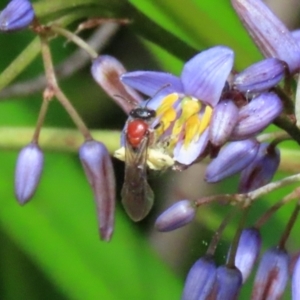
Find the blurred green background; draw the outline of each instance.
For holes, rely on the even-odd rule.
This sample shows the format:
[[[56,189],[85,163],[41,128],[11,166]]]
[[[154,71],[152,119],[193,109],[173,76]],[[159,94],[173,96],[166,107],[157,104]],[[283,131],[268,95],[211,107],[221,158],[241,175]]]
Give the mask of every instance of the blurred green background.
[[[24,207],[20,207],[14,198],[13,187],[15,161],[19,150],[7,144],[0,153],[0,299],[8,300],[15,299],[77,299],[81,300],[108,299],[180,299],[185,277],[192,263],[204,253],[213,233],[229,208],[215,204],[200,209],[195,223],[171,233],[156,233],[153,228],[154,220],[162,210],[177,200],[184,198],[197,197],[218,192],[235,192],[237,178],[232,178],[217,186],[208,186],[203,183],[204,165],[195,166],[179,175],[169,171],[162,174],[150,174],[150,181],[156,193],[155,207],[147,219],[137,224],[130,222],[118,200],[115,233],[110,243],[100,242],[98,235],[95,209],[91,192],[76,153],[67,153],[45,149],[45,165],[41,183],[32,201]],[[113,0],[43,0],[33,2],[38,16],[43,23],[62,18],[70,30],[75,30],[78,24],[90,17],[117,18],[129,18],[132,22],[121,27],[101,53],[114,55],[130,70],[165,70],[179,75],[185,60],[201,50],[214,45],[222,44],[233,48],[236,54],[235,68],[239,70],[258,60],[261,56],[241,25],[232,8],[229,1],[217,0],[206,1],[196,0],[133,0],[129,1]],[[90,129],[121,130],[127,117],[102,91],[90,77],[90,62],[84,67],[59,83]],[[20,62],[12,63],[36,36],[30,30],[9,34],[0,34],[0,86],[34,78],[44,72],[40,54],[35,57],[26,69],[20,67]],[[0,125],[17,128],[34,127],[42,100],[42,91],[26,96],[1,97],[0,110]],[[275,245],[290,215],[293,205],[288,205],[276,214],[262,229],[264,249]],[[44,126],[59,128],[75,128],[69,117],[57,101],[52,101]],[[250,214],[248,225],[255,221],[264,210],[291,190],[290,186],[256,202]],[[57,38],[50,42],[55,64],[63,62],[77,49],[72,43],[65,45],[65,39]],[[299,7],[288,12],[289,5],[282,7],[275,1],[268,1],[292,29],[300,25],[295,21],[299,16]],[[223,264],[234,232],[235,223],[227,227],[217,252],[217,262]],[[119,194],[123,178],[124,164],[114,160]],[[300,249],[300,241],[294,233],[288,244],[288,250],[293,253]],[[39,45],[36,41],[31,50],[23,54],[23,61],[38,54]],[[242,290],[241,299],[249,299],[252,284],[250,280]],[[93,30],[88,30],[79,35],[87,40]],[[11,64],[12,73],[2,73]],[[8,1],[0,0],[0,10]],[[299,224],[293,229],[295,234],[300,229]],[[276,178],[281,178],[289,174],[280,173]]]

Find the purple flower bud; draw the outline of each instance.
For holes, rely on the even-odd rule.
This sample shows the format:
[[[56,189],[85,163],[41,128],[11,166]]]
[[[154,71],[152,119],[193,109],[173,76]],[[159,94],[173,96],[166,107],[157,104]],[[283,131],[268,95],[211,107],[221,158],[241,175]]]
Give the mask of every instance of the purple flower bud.
[[[212,117],[211,122],[209,128],[209,134],[211,143],[216,146],[222,146],[229,138],[234,127],[238,121],[238,109],[236,105],[230,100],[224,100],[219,102],[215,108],[214,108]]]
[[[136,106],[143,100],[136,91],[129,87],[123,84],[120,79],[120,76],[126,72],[124,66],[115,58],[111,56],[105,55],[101,55],[92,62],[91,72],[94,79],[103,89],[127,114]]]
[[[240,141],[230,143],[223,148],[222,149],[217,157],[211,161],[206,170],[205,180],[210,183],[217,182],[242,170],[248,165],[252,162],[255,157],[259,147],[259,143],[253,139],[246,140]]]
[[[182,297],[182,300],[203,300],[207,299],[210,295],[215,282],[216,276],[216,266],[212,258],[207,256],[204,256],[195,262],[190,270],[186,279]]]
[[[295,30],[291,32],[291,33],[293,37],[297,42],[300,48],[300,29],[297,30]]]
[[[18,201],[21,205],[25,204],[29,200],[30,200],[36,190],[38,183],[39,183],[43,167],[44,157],[42,152],[38,145],[34,143],[30,143],[21,150],[18,156],[15,171],[15,194]]]
[[[271,181],[279,165],[280,161],[280,154],[279,150],[273,147],[269,147],[269,143],[261,143],[256,156],[254,160],[243,170],[242,169],[239,185],[239,192],[243,193],[251,191],[264,185]]]
[[[295,300],[299,300],[300,298],[300,256],[298,256],[298,258],[294,266],[293,272],[292,283],[292,299]]]
[[[291,73],[293,73],[300,69],[300,48],[297,42],[293,37],[286,26],[281,21],[261,0],[231,0],[233,6],[241,20],[251,37],[265,57],[274,57],[286,62]]]
[[[156,229],[159,231],[165,232],[174,230],[183,226],[189,223],[193,220],[195,216],[196,208],[193,202],[189,200],[182,200],[178,202],[177,202],[170,207],[159,216],[156,221],[155,224]]]
[[[6,32],[20,30],[25,28],[29,26],[34,19],[35,15],[33,8],[29,0],[11,0],[7,6],[0,13],[0,31]]]
[[[217,275],[215,285],[213,291],[214,297],[211,298],[214,299],[219,300],[230,299],[237,299],[240,289],[242,285],[242,275],[240,271],[236,268],[230,268],[226,266],[220,266],[217,270]]]
[[[254,228],[248,228],[243,230],[240,237],[238,246],[235,258],[235,264],[237,268],[241,271],[243,279],[243,284],[249,276],[258,257],[261,245],[261,238],[260,234],[258,230]]]
[[[233,83],[234,88],[242,92],[248,92],[253,93],[265,91],[273,87],[279,83],[283,77],[285,72],[285,65],[282,61],[275,58],[269,58],[254,64],[235,76]]]
[[[252,300],[271,299],[280,299],[280,298],[284,291],[289,277],[288,267],[289,265],[289,258],[288,254],[283,250],[278,248],[274,248],[267,251],[263,256],[259,265],[256,275],[254,284],[254,288],[252,294]]]
[[[106,148],[101,142],[93,141],[87,141],[79,148],[79,156],[89,182],[92,188],[96,202],[98,219],[101,239],[108,241],[110,240],[113,232],[114,224],[115,200],[115,180],[112,162],[108,152]]]
[[[279,97],[274,93],[263,93],[256,97],[257,98],[252,99],[250,103],[242,107],[239,112],[239,121],[237,125],[234,129],[231,136],[232,140],[235,140],[248,138],[260,132],[272,122],[282,112],[283,106],[281,101]]]

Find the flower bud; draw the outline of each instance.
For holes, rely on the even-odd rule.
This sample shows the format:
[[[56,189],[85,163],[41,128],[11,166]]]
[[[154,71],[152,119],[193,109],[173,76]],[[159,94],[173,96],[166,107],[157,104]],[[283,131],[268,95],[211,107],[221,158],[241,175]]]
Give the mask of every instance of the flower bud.
[[[249,139],[241,141],[233,142],[228,144],[222,149],[217,157],[210,162],[206,169],[205,180],[210,183],[217,182],[238,172],[239,172],[252,162],[255,157],[259,147],[259,143],[253,139]]]
[[[300,257],[299,255],[294,266],[292,280],[292,299],[295,300],[299,300],[300,298]]]
[[[139,104],[143,100],[140,96],[136,91],[129,87],[123,84],[120,79],[120,76],[126,72],[124,66],[115,58],[111,56],[105,55],[101,55],[92,62],[91,72],[94,79],[113,100],[128,114],[133,108]]]
[[[155,223],[155,228],[159,231],[165,232],[174,230],[183,226],[189,223],[194,219],[195,215],[196,208],[193,202],[189,200],[182,200],[178,202],[177,202],[170,207],[160,215],[157,219]]]
[[[229,138],[234,127],[238,121],[238,109],[236,105],[230,100],[224,100],[219,102],[215,108],[214,108],[212,117],[211,122],[209,128],[209,134],[211,143],[215,146],[222,146]]]
[[[291,32],[291,33],[293,37],[297,42],[300,48],[300,29],[297,30],[295,30]]]
[[[248,228],[243,230],[240,237],[238,246],[235,258],[235,264],[237,268],[241,271],[243,279],[243,284],[249,276],[258,257],[261,245],[261,238],[260,234],[258,230],[254,228]]]
[[[274,93],[263,93],[256,97],[257,98],[252,99],[250,103],[242,107],[239,112],[239,121],[232,132],[231,136],[232,140],[246,139],[260,132],[272,122],[282,112],[283,106],[281,101],[279,97]]]
[[[29,0],[11,0],[5,8],[0,13],[0,31],[8,32],[11,31],[15,31],[23,29],[29,26],[32,22],[35,16],[33,8]]]
[[[233,83],[234,88],[242,92],[246,92],[255,93],[265,91],[273,87],[279,83],[283,77],[285,72],[285,64],[281,60],[274,58],[269,58],[254,64],[235,76]]]
[[[263,256],[259,265],[256,275],[254,284],[254,288],[252,294],[252,300],[269,299],[280,299],[280,298],[284,291],[289,277],[288,267],[289,265],[289,258],[288,254],[283,250],[278,248],[274,248],[267,251]]]
[[[91,141],[85,141],[79,150],[79,156],[89,182],[92,188],[96,202],[98,219],[101,239],[108,241],[110,240],[113,232],[114,224],[115,200],[115,180],[112,162],[106,147],[101,143],[93,140]]]
[[[230,268],[226,266],[220,266],[217,270],[217,275],[215,285],[213,290],[213,294],[217,296],[212,297],[212,299],[220,300],[229,299],[237,299],[238,297],[239,292],[242,285],[242,275],[240,271],[236,268]]]
[[[281,21],[267,6],[262,0],[230,0],[233,6],[241,20],[251,37],[265,57],[274,57],[286,62],[291,73],[297,72],[300,67],[300,47],[286,26]]]
[[[216,276],[216,267],[215,263],[211,257],[205,256],[196,261],[190,270],[186,279],[182,296],[182,300],[203,300],[208,299],[210,295],[215,282]]]
[[[270,147],[270,144],[266,143],[261,143],[256,156],[254,160],[243,170],[242,169],[239,185],[239,192],[244,193],[251,191],[255,189],[263,186],[271,181],[279,165],[280,161],[280,154],[279,150],[273,147]]]
[[[37,144],[31,143],[21,150],[18,156],[15,171],[15,194],[18,201],[21,205],[25,204],[29,200],[30,200],[36,190],[38,183],[39,183],[42,171],[44,159],[43,153]]]

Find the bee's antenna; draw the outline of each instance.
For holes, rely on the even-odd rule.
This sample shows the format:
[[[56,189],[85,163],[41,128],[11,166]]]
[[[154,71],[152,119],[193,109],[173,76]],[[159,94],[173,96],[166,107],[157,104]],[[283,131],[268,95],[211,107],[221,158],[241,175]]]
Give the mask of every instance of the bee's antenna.
[[[147,108],[148,103],[156,96],[164,89],[167,87],[171,86],[171,84],[169,83],[167,84],[166,84],[159,88],[160,89],[156,91],[154,95],[149,98],[150,99],[146,100],[145,108]]]

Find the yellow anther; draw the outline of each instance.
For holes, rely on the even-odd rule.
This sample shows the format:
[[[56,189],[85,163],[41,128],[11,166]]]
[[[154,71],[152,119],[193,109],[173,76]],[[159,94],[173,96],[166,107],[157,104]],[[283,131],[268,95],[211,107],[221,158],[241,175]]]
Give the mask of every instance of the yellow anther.
[[[187,98],[183,99],[181,104],[182,110],[182,117],[186,120],[191,116],[198,113],[199,112],[201,108],[201,104],[198,100],[186,97]]]
[[[156,113],[158,116],[164,114],[169,108],[173,106],[174,103],[178,100],[179,96],[177,93],[172,93],[163,98],[162,103],[156,111]]]
[[[191,141],[197,136],[197,137],[201,134],[199,131],[199,129],[202,124],[201,120],[200,120],[198,115],[193,115],[186,121],[185,128],[185,134],[184,143],[184,147],[187,148]]]
[[[202,114],[201,124],[199,128],[199,135],[201,135],[208,126],[210,122],[213,110],[210,106],[206,106],[205,109],[203,116]]]
[[[167,110],[166,110],[160,120],[161,125],[157,130],[157,132],[158,136],[162,134],[168,129],[171,123],[175,120],[176,116],[176,110],[171,107]]]

